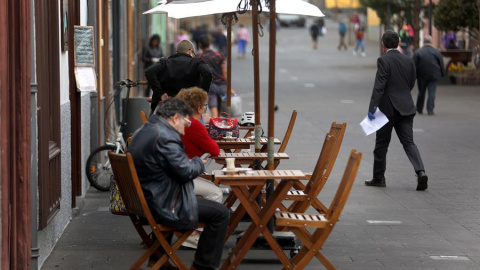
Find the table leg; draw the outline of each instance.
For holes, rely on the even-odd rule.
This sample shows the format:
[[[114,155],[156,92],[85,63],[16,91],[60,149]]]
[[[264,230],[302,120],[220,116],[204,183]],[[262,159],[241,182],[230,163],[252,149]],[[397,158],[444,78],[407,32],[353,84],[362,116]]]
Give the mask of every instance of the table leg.
[[[250,200],[247,198],[248,194],[241,190],[242,186],[235,189],[238,198],[244,206],[245,210],[248,212],[252,220],[252,223],[237,244],[221,268],[223,270],[232,270],[237,268],[261,232],[286,269],[293,269],[293,267],[274,238],[266,225],[275,213],[277,207],[282,201],[286,193],[292,186],[292,181],[282,181],[267,201],[264,207],[261,210],[255,200]]]

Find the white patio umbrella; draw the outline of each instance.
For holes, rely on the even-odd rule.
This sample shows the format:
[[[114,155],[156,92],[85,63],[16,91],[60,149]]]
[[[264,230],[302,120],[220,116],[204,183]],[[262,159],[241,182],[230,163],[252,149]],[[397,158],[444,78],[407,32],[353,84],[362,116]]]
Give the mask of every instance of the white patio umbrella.
[[[211,1],[188,3],[176,3],[175,1],[170,3],[162,2],[156,7],[145,12],[142,14],[149,14],[168,13],[169,17],[178,19],[190,17],[236,12],[240,0],[211,0]],[[308,16],[323,17],[324,15],[318,7],[302,0],[276,0],[276,13],[304,15]],[[269,12],[268,8],[264,7],[263,12]],[[247,10],[251,10],[251,6],[249,5]],[[265,1],[261,0],[263,7]]]
[[[203,2],[191,2],[161,1],[158,6],[143,13],[144,14],[163,14],[167,13],[169,17],[179,19],[183,18],[216,14],[225,14],[237,12],[240,0],[212,0]],[[276,39],[275,16],[270,16],[270,37],[269,90],[269,115],[268,120],[269,124],[268,133],[269,140],[268,147],[269,165],[273,163],[273,141],[274,119],[273,114],[275,91],[275,41]],[[318,7],[302,0],[270,0],[270,6],[274,13],[291,14],[319,17],[325,16]],[[258,46],[258,28],[254,27],[253,30],[254,64],[254,83],[255,123],[256,127],[255,132],[256,150],[260,151],[260,136],[261,132],[260,119],[260,94],[259,71]],[[229,64],[227,68],[227,107],[230,108],[231,74],[231,20],[227,24],[228,32],[227,41],[228,57],[227,61]],[[258,21],[257,14],[258,14],[257,5],[254,5],[253,11],[251,5],[247,5],[247,10],[252,10],[252,25],[257,25]],[[265,0],[258,0],[261,4],[263,12],[270,12],[265,4]]]

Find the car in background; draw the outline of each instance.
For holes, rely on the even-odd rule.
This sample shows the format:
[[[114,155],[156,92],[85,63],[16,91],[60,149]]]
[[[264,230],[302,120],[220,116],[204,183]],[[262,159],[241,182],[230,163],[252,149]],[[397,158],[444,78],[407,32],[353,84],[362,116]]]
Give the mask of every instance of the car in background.
[[[305,27],[306,20],[304,16],[291,14],[277,14],[277,18],[280,24],[280,26],[286,27],[293,26],[301,27]]]

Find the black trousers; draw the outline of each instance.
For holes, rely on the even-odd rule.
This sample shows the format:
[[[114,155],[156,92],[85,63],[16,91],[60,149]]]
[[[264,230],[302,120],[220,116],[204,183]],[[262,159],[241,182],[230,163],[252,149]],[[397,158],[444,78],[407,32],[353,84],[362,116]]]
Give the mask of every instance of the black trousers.
[[[224,205],[217,202],[207,200],[202,198],[198,198],[199,222],[205,223],[206,225],[202,233],[201,233],[194,259],[194,266],[198,269],[215,269],[219,267],[225,240],[226,231],[229,223],[229,211]]]
[[[386,156],[391,138],[392,130],[395,129],[398,137],[408,157],[414,168],[415,172],[424,171],[424,166],[418,149],[413,140],[413,119],[415,115],[402,116],[398,111],[394,110],[394,116],[390,118],[388,123],[376,132],[376,139],[375,148],[373,152],[374,156],[373,177],[376,179],[383,179],[385,174],[386,166]]]

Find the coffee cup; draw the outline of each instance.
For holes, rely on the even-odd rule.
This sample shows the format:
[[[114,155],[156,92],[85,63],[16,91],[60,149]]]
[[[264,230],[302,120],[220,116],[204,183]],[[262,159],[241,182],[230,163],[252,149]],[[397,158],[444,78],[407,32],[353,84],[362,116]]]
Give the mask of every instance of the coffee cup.
[[[225,159],[226,163],[226,169],[230,171],[235,170],[235,158],[227,158]]]
[[[226,132],[225,135],[228,139],[229,138],[233,137],[233,133],[231,132]]]

